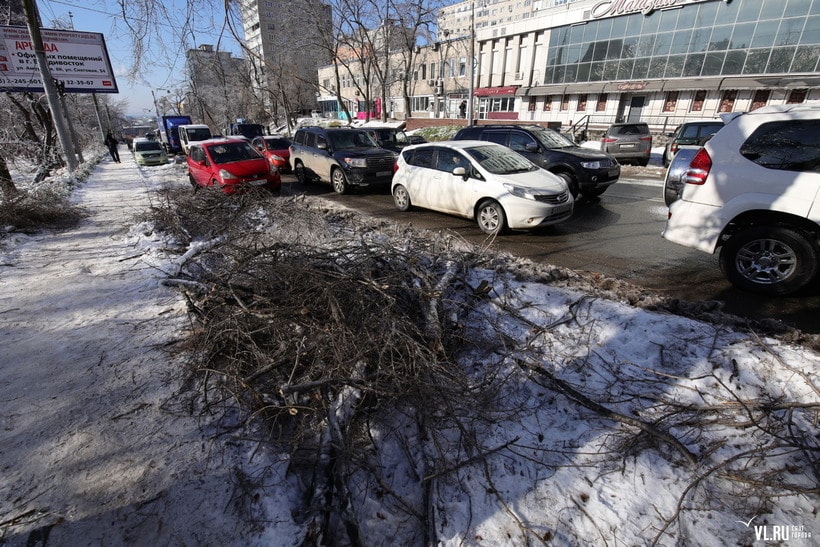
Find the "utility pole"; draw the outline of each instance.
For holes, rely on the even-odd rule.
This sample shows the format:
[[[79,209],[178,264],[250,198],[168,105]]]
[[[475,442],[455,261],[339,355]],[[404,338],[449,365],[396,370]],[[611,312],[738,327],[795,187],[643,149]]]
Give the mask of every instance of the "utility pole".
[[[476,37],[475,28],[475,0],[472,0],[471,5],[470,30],[470,45],[469,60],[470,64],[469,77],[469,87],[466,114],[468,126],[473,124],[474,114],[474,104],[475,76],[475,41]]]
[[[79,167],[70,134],[65,124],[65,114],[59,99],[56,87],[48,66],[39,25],[39,14],[34,0],[23,0],[23,7],[25,15],[44,89],[57,135],[62,147],[69,173],[73,173]]]

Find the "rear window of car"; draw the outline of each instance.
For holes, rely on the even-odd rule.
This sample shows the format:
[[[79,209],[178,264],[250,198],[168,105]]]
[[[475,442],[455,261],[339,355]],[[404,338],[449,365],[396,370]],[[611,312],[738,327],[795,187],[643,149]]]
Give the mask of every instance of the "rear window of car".
[[[641,135],[648,134],[649,132],[648,126],[644,124],[627,124],[629,125],[616,126],[610,127],[610,134],[617,135]]]
[[[288,148],[290,144],[289,140],[282,138],[275,138],[273,139],[266,139],[267,145],[269,149],[280,150]]]
[[[740,154],[757,164],[769,169],[805,172],[820,172],[820,119],[813,120],[793,120],[764,123],[754,131],[740,149]]]

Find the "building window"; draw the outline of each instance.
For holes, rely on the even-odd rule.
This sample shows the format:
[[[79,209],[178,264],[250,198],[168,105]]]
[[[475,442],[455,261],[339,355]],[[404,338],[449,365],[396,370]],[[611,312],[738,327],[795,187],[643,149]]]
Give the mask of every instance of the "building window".
[[[551,111],[552,99],[554,98],[550,95],[546,95],[544,101],[543,110],[546,111]]]
[[[529,97],[528,111],[532,112],[536,110],[536,97],[534,96],[530,96],[532,97]]]
[[[466,66],[467,62],[465,57],[461,57],[459,63],[459,76],[465,76],[466,74]]]
[[[805,102],[807,95],[807,89],[794,89],[790,91],[788,99],[786,104],[799,104]]]
[[[678,97],[679,91],[667,91],[663,109],[664,112],[674,112],[676,108]]]
[[[737,90],[725,90],[723,93],[718,111],[722,113],[725,112],[732,112],[737,96]]]
[[[706,97],[706,90],[699,90],[695,92],[691,106],[691,112],[699,112],[703,111],[705,101]]]
[[[608,93],[601,93],[598,97],[595,110],[598,112],[602,112],[606,110],[606,106],[608,98]]]
[[[753,97],[751,108],[752,111],[760,108],[766,105],[769,99],[770,94],[770,90],[756,90]]]
[[[576,111],[582,112],[586,111],[588,97],[587,94],[579,94],[576,109]]]
[[[566,94],[562,96],[561,101],[561,108],[560,106],[561,111],[564,111],[569,109],[569,95],[566,95]]]

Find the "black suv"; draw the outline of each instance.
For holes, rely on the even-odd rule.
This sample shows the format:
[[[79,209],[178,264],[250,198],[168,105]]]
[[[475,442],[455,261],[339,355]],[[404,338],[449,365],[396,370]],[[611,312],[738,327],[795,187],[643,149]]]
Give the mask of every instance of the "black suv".
[[[617,181],[620,175],[620,165],[608,154],[596,150],[581,147],[558,132],[536,125],[477,125],[463,128],[455,135],[454,140],[480,140],[493,142],[504,145],[521,154],[537,165],[564,179],[575,198],[579,194],[588,197],[599,196],[611,185]]]
[[[365,130],[346,128],[306,127],[297,131],[289,148],[291,165],[298,181],[304,183],[313,180],[329,181],[337,193],[344,194],[350,191],[351,187],[366,187],[376,185],[389,185],[397,156],[393,152],[381,148]]]

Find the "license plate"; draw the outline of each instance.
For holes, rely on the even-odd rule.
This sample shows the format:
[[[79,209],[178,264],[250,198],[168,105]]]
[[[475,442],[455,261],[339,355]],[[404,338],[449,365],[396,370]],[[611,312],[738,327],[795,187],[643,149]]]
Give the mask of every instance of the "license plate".
[[[624,148],[628,149],[632,149],[636,148],[636,144],[634,143],[625,143],[620,145],[620,148],[624,149]]]
[[[378,177],[383,177],[390,176],[392,173],[392,171],[380,171],[382,172],[377,172],[376,175]]]
[[[255,180],[249,181],[249,184],[255,186],[259,186],[263,185],[267,183],[267,180],[265,179],[258,179],[260,180]]]

